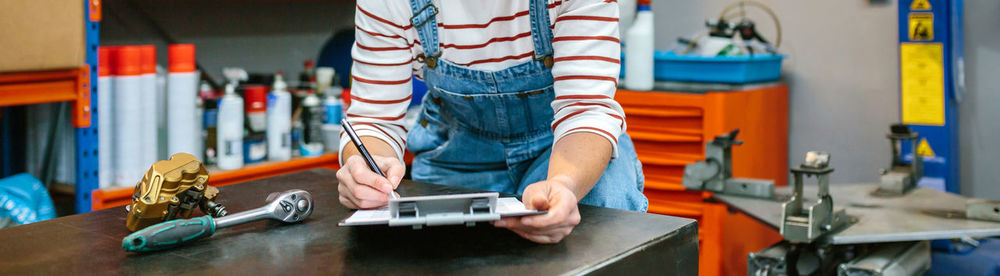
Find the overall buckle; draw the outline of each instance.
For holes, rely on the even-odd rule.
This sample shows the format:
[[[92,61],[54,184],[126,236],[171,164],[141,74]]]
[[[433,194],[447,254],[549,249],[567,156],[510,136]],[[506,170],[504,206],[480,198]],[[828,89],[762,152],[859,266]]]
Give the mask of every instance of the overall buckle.
[[[417,24],[416,20],[417,16],[418,16],[424,13],[424,11],[430,8],[432,9],[432,13],[429,18],[431,18],[435,17],[438,13],[438,9],[434,6],[432,2],[429,2],[428,4],[423,7],[411,16],[410,20],[409,20],[411,24],[414,28],[419,28],[428,22],[430,20],[423,20]]]
[[[536,56],[532,56],[535,61],[542,61],[545,66],[549,68],[552,68],[554,64],[554,60],[552,54],[540,57]]]
[[[442,53],[443,52],[439,51],[438,52],[430,56],[426,56],[426,55],[422,53],[417,56],[417,61],[425,64],[428,68],[433,69],[437,66],[437,62]]]

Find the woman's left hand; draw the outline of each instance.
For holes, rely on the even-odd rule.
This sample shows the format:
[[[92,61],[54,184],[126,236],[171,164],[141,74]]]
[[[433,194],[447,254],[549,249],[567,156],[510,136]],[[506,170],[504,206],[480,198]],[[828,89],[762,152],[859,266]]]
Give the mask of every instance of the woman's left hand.
[[[567,179],[556,178],[535,183],[530,185],[525,189],[522,198],[526,208],[533,210],[547,210],[547,214],[530,216],[504,218],[493,223],[496,227],[507,228],[524,238],[539,243],[557,243],[570,234],[574,227],[579,224],[581,218],[577,206],[578,198],[568,187]]]

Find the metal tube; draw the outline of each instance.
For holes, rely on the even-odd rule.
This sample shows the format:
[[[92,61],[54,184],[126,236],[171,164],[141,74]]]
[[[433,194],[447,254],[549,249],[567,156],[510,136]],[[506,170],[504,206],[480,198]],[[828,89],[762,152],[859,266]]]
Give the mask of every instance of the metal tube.
[[[215,219],[216,228],[219,229],[256,220],[268,218],[270,213],[267,208],[267,206],[247,211],[231,214],[227,216]]]

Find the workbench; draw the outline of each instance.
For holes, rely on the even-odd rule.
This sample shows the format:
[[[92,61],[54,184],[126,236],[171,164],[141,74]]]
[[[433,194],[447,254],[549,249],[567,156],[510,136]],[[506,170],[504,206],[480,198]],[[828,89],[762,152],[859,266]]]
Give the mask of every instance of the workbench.
[[[484,274],[488,275],[641,274],[697,275],[698,271],[698,249],[697,226],[695,220],[580,205],[581,223],[561,243],[549,245],[532,243],[507,230],[482,223],[472,228],[461,226],[428,227],[420,230],[404,227],[369,226],[359,227],[340,227],[336,224],[354,211],[339,204],[335,171],[316,169],[307,171],[221,187],[219,201],[232,213],[263,206],[267,194],[298,188],[312,193],[316,208],[311,217],[303,222],[289,225],[267,221],[258,221],[219,230],[214,236],[187,246],[166,251],[141,254],[127,253],[122,250],[122,238],[127,235],[124,208],[115,208],[76,215],[0,230],[0,275],[47,274],[221,274],[232,275],[361,274]],[[405,196],[474,192],[461,188],[404,181],[397,192]]]

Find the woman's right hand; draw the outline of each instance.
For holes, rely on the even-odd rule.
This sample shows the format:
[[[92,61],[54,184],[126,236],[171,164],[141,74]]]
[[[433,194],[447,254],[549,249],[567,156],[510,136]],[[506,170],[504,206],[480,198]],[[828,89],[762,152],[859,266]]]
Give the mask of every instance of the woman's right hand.
[[[338,181],[339,201],[346,207],[353,209],[370,209],[377,208],[387,205],[390,195],[399,184],[405,173],[405,167],[398,158],[372,155],[373,159],[387,177],[381,177],[370,169],[364,159],[359,155],[355,154],[347,158],[341,168],[336,174]]]

